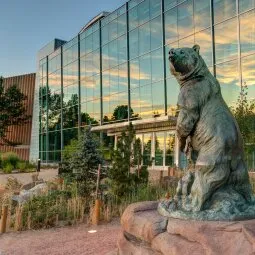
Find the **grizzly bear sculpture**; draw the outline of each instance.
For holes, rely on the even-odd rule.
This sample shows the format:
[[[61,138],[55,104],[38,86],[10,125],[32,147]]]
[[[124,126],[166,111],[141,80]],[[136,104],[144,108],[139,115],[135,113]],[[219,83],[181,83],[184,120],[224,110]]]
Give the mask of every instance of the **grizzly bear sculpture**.
[[[211,74],[206,65],[199,52],[200,47],[196,45],[191,48],[185,48],[171,49],[169,53],[170,70],[177,80],[180,86],[180,92],[178,98],[178,105],[179,111],[176,128],[181,151],[187,152],[188,147],[192,150],[194,165],[194,169],[181,179],[178,185],[176,196],[170,200],[161,201],[157,210],[163,215],[177,218],[207,220],[229,220],[254,218],[255,214],[254,200],[247,170],[245,163],[242,137],[238,125],[229,108],[222,97],[220,85],[216,78]]]

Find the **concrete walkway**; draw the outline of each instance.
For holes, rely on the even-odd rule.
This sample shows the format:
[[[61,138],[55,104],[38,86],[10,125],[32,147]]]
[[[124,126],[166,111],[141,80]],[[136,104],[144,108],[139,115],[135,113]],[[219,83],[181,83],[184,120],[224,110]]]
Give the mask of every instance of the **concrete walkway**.
[[[31,176],[36,173],[34,172],[30,173],[26,173],[8,174],[0,174],[0,185],[4,186],[6,184],[7,180],[8,177],[12,176],[16,178],[23,184],[27,184],[33,181]],[[39,180],[41,177],[44,181],[48,181],[52,179],[57,176],[58,170],[56,169],[41,169],[40,173],[39,174]]]

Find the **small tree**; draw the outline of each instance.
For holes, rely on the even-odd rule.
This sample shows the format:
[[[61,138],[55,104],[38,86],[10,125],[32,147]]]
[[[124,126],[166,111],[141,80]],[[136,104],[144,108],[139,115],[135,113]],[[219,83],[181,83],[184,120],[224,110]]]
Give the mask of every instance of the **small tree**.
[[[26,101],[27,97],[20,91],[16,85],[10,86],[9,88],[5,89],[4,88],[3,81],[3,77],[0,77],[0,135],[1,143],[9,145],[17,145],[19,141],[10,141],[7,137],[8,127],[12,126],[13,125],[22,125],[26,123],[31,116],[27,115],[26,114],[26,109],[24,103]]]
[[[147,184],[149,174],[147,168],[149,167],[146,165],[142,165],[143,154],[142,153],[142,144],[140,138],[139,138],[135,140],[133,150],[134,156],[133,167],[135,168],[136,178],[136,183],[143,183]],[[149,166],[151,164],[150,160],[149,162]]]
[[[242,86],[241,91],[237,101],[236,106],[231,108],[232,112],[238,123],[242,136],[243,136],[244,144],[246,151],[248,150],[247,145],[249,144],[255,146],[255,100],[249,102],[247,98],[248,90],[247,86]]]
[[[101,152],[98,150],[99,146],[99,142],[94,136],[89,127],[84,133],[79,140],[77,145],[77,149],[71,157],[67,158],[67,162],[65,162],[63,168],[63,172],[72,172],[71,176],[76,180],[78,184],[78,188],[80,195],[87,196],[91,195],[91,193],[94,189],[96,184],[97,175],[97,171],[99,164],[102,164],[102,159]]]
[[[126,132],[122,132],[122,133],[117,142],[117,148],[113,151],[112,162],[112,166],[109,170],[109,175],[111,192],[119,199],[132,192],[136,190],[139,183],[146,182],[148,181],[147,167],[141,167],[142,154],[141,153],[141,143],[140,139],[135,141],[135,132],[131,122]],[[132,173],[131,170],[135,170]]]

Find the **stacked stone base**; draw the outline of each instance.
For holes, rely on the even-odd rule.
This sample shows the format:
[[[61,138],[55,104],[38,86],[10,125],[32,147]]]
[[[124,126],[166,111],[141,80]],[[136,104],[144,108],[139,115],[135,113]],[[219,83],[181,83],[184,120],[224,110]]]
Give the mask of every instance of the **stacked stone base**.
[[[118,242],[118,254],[121,255],[210,255],[246,255],[255,254],[255,220],[241,221],[219,221],[215,222],[211,221],[192,221],[169,218],[161,216],[157,211],[158,202],[141,202],[129,206],[125,211],[122,217],[121,222],[123,228],[123,232]]]

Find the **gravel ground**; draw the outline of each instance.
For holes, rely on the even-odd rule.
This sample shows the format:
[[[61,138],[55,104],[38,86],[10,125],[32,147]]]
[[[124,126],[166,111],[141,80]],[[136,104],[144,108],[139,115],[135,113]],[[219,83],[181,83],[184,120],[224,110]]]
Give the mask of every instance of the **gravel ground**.
[[[119,219],[108,224],[88,227],[84,224],[76,226],[49,229],[45,230],[29,231],[10,233],[0,235],[0,255],[77,255],[112,255],[116,254],[116,243],[121,229]],[[96,230],[96,233],[89,233],[90,230]]]
[[[21,183],[26,184],[30,183],[32,181],[32,177],[31,176],[36,173],[34,172],[32,173],[25,173],[7,174],[0,174],[0,185],[4,185],[3,186],[6,184],[7,180],[8,177],[12,176],[18,179]],[[41,177],[44,181],[48,181],[52,179],[57,176],[58,172],[58,170],[56,169],[41,169],[41,170],[39,174],[39,180]]]

